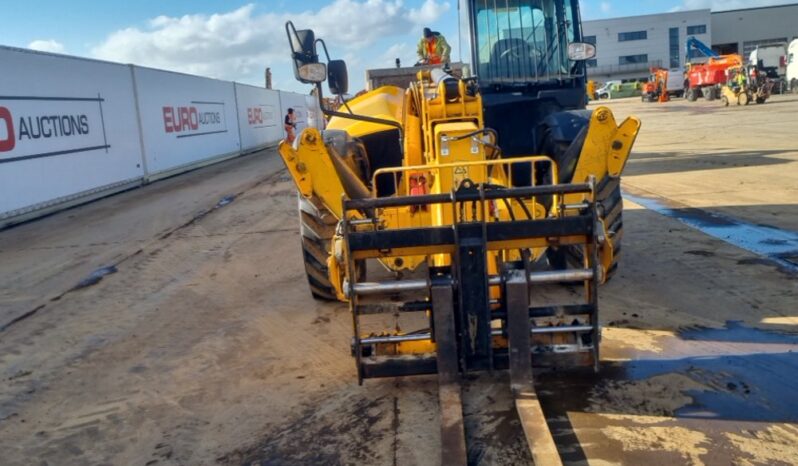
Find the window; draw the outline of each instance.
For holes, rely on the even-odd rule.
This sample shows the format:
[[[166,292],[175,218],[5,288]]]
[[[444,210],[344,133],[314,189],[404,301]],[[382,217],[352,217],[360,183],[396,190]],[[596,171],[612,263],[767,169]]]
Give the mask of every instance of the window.
[[[705,25],[697,25],[693,26],[688,26],[687,29],[687,34],[689,35],[706,34],[707,30]]]
[[[576,2],[551,0],[503,0],[499,7],[494,0],[477,0],[473,3],[475,34],[475,61],[481,82],[499,82],[509,84],[526,83],[532,80],[548,80],[558,76],[569,76],[574,64],[568,59],[567,46],[575,37],[574,25],[578,24],[575,7]]]
[[[619,65],[639,64],[648,62],[648,54],[638,54],[640,55],[619,56]]]
[[[675,28],[669,28],[669,56],[670,68],[680,68],[680,56],[679,33],[679,27]]]
[[[597,45],[596,44],[597,39],[595,35],[590,35],[592,36],[584,36],[583,38],[583,42],[589,43],[593,45]]]
[[[626,32],[618,33],[618,42],[626,41],[643,40],[647,39],[647,31],[636,31],[634,32]]]
[[[586,62],[587,67],[592,68],[598,67],[597,66],[597,59],[587,59]]]

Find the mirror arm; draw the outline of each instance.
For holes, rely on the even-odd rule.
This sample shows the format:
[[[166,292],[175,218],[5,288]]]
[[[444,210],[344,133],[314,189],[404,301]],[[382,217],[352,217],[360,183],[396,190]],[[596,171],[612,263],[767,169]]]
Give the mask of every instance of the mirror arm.
[[[289,44],[292,48],[292,54],[294,58],[299,54],[293,48],[294,40],[293,42],[291,34],[293,31],[293,35],[297,43],[299,42],[299,38],[295,27],[292,21],[286,21],[285,28],[286,32],[289,42]]]
[[[323,48],[328,64],[331,60],[326,44],[323,39],[319,38],[317,38],[315,44],[321,44]]]
[[[322,38],[316,38],[316,44],[321,44],[327,59],[327,63],[329,64],[331,60],[326,44]],[[336,95],[340,98],[345,108],[346,108],[350,115],[354,115],[352,111],[342,94]],[[319,83],[318,90],[319,96],[321,96],[321,86]],[[320,105],[323,103],[320,99]]]

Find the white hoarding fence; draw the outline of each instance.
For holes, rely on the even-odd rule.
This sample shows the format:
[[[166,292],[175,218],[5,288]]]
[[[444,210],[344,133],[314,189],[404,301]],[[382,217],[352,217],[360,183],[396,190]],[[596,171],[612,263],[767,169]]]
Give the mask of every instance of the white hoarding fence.
[[[86,200],[140,183],[143,173],[131,74],[129,66],[35,52],[19,49],[0,47],[0,63],[4,64],[0,77],[0,227],[10,222],[10,218],[22,219],[45,213],[59,207]]]
[[[280,92],[272,90],[235,83],[235,90],[238,109],[238,124],[241,141],[241,150],[246,151],[274,145],[283,138],[283,129],[280,114]]]
[[[146,177],[150,180],[189,169],[238,154],[240,150],[236,104],[233,83],[145,68],[134,67],[135,84],[141,121],[144,149]]]
[[[296,134],[299,135],[308,125],[308,111],[307,102],[304,95],[295,93],[283,92],[281,90],[280,95],[281,111],[280,120],[281,128],[289,108],[293,108],[294,112],[296,125]],[[281,139],[285,137],[285,133],[283,129]]]
[[[0,46],[0,63],[4,64],[0,78],[0,227],[135,186],[144,182],[171,175],[276,144],[285,137],[283,121],[288,108],[294,108],[298,133],[309,125],[322,127],[323,116],[314,97],[272,90],[183,74]]]

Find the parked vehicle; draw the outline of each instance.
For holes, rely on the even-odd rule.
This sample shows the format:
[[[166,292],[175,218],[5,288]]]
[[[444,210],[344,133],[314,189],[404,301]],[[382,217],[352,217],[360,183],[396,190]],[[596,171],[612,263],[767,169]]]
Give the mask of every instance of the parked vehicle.
[[[611,98],[611,87],[617,84],[621,84],[621,81],[606,81],[604,85],[597,89],[596,92],[598,99],[607,99]]]
[[[599,99],[613,99],[640,96],[642,93],[640,83],[632,82],[623,83],[619,81],[609,81],[600,89],[597,92]]]
[[[786,63],[784,59],[786,51],[786,44],[779,45],[759,46],[749,54],[749,64],[755,66],[760,70],[766,72],[768,77],[775,80],[784,77],[786,73]]]
[[[720,97],[722,87],[727,81],[727,69],[744,65],[742,57],[736,54],[720,55],[711,50],[707,45],[694,37],[689,37],[686,44],[686,55],[689,60],[691,50],[696,49],[709,58],[705,63],[688,63],[685,79],[684,90],[686,99],[691,102],[702,96],[710,101]]]
[[[644,83],[641,88],[642,94],[642,100],[650,102],[657,101],[666,101],[673,97],[683,97],[685,89],[684,86],[685,82],[684,71],[682,68],[673,68],[669,70],[655,67],[651,69],[651,74],[648,82]],[[662,98],[661,89],[666,90],[667,99]]]
[[[789,44],[786,63],[786,81],[789,85],[791,92],[798,93],[798,38]]]

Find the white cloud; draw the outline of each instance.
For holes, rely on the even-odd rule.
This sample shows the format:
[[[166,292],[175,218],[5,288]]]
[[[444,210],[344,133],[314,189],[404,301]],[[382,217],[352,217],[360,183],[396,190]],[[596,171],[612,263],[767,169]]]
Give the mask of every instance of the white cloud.
[[[64,45],[54,40],[51,39],[47,40],[35,40],[28,44],[28,48],[39,51],[57,53],[63,53],[65,49]]]
[[[257,14],[252,4],[227,12],[209,15],[198,14],[179,17],[159,16],[150,20],[145,28],[132,27],[114,32],[92,50],[92,55],[98,58],[226,79],[261,82],[263,69],[268,66],[275,70],[289,65],[289,53],[284,25],[290,18],[299,29],[310,28],[326,41],[332,55],[354,59],[348,63],[353,67],[364,67],[377,60],[375,55],[371,60],[356,52],[369,48],[377,40],[404,35],[436,20],[450,8],[449,3],[442,0],[427,0],[417,8],[406,8],[401,0],[334,0],[318,10],[294,14],[271,13]]]
[[[426,0],[420,9],[411,9],[408,13],[408,18],[416,24],[425,24],[433,22],[449,10],[450,6],[448,2],[440,3],[434,0]]]
[[[683,10],[704,9],[711,9],[714,11],[721,11],[766,6],[781,5],[794,3],[795,0],[682,0],[682,5],[674,9],[677,11]]]
[[[375,65],[381,68],[389,68],[395,66],[395,60],[399,58],[402,66],[410,66],[414,64],[416,60],[416,52],[414,46],[406,42],[400,42],[392,45],[388,48],[380,55],[379,59]]]
[[[604,13],[608,13],[611,11],[612,7],[610,3],[608,2],[601,2],[600,7],[601,11]]]

